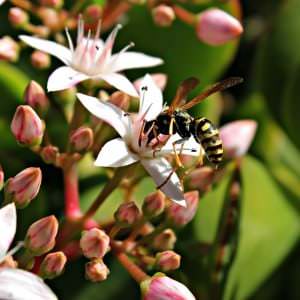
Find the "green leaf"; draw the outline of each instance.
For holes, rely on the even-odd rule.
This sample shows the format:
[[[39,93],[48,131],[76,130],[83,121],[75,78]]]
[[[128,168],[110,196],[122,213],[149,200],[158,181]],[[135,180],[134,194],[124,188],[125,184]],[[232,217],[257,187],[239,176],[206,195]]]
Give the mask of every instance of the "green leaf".
[[[283,194],[262,164],[253,158],[248,157],[244,159],[242,166],[242,184],[243,188],[242,193],[240,232],[237,254],[235,261],[230,272],[228,284],[226,288],[225,299],[244,299],[248,298],[268,277],[278,266],[285,258],[299,238],[300,228],[300,223],[299,216],[293,209]]]

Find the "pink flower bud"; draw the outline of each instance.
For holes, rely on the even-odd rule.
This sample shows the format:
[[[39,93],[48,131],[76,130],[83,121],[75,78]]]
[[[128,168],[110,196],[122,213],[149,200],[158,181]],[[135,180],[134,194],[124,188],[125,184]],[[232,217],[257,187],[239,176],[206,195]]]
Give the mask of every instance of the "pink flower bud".
[[[158,191],[148,195],[144,200],[144,202],[142,208],[143,212],[146,216],[153,217],[157,216],[163,212],[165,207],[165,197],[163,193],[159,191]]]
[[[188,177],[189,186],[193,189],[196,189],[201,191],[204,192],[208,190],[212,184],[214,180],[215,170],[214,172],[213,168],[204,166],[196,169],[191,172]]]
[[[23,10],[22,9],[17,7],[12,7],[14,8],[10,8],[8,15],[8,18],[10,22],[13,26],[19,27],[24,25],[28,22],[29,18],[27,13]]]
[[[18,208],[23,208],[27,206],[37,195],[39,191],[41,183],[42,177],[42,173],[40,168],[36,168],[30,167],[17,174],[15,177],[9,179],[5,187],[5,200],[10,201],[16,202],[15,203]]]
[[[39,0],[40,4],[40,5],[45,6],[51,7],[54,8],[59,8],[63,6],[64,1],[62,0]]]
[[[45,69],[49,68],[51,63],[51,59],[49,55],[47,53],[37,50],[31,54],[31,62],[32,66],[38,69]]]
[[[172,8],[173,7],[168,6],[164,4],[160,4],[152,10],[152,16],[154,21],[156,25],[163,27],[167,27],[172,25],[172,24],[175,19],[175,14]]]
[[[141,214],[138,208],[135,203],[131,201],[132,202],[129,202],[121,204],[117,210],[114,215],[116,220],[119,224],[120,225],[125,227],[130,226],[137,222],[140,219],[141,215]]]
[[[154,74],[150,74],[153,80],[158,87],[163,91],[165,89],[167,82],[168,79],[166,74],[162,73],[152,73]],[[143,77],[134,81],[134,86],[138,91],[141,87],[141,83],[142,84]]]
[[[222,140],[225,151],[225,155],[229,157],[229,158],[233,158],[242,156],[246,154],[252,142],[256,132],[257,126],[256,121],[252,120],[241,120],[237,121],[231,122],[221,127],[220,132],[220,136]]]
[[[40,145],[42,141],[43,136],[44,132],[44,126],[43,122],[36,113],[30,106],[26,105],[18,106],[18,107],[13,118],[11,125],[11,129],[17,141],[23,145],[31,147]]]
[[[176,236],[175,232],[171,229],[165,229],[164,231],[156,236],[153,241],[153,247],[158,250],[163,251],[173,249],[177,239]]]
[[[180,262],[181,258],[180,255],[179,255],[173,251],[168,250],[168,251],[161,252],[156,254],[156,258],[155,267],[164,272],[166,272],[174,270],[180,267]]]
[[[87,151],[93,144],[94,140],[94,135],[92,129],[84,126],[82,126],[74,131],[71,136],[70,139],[70,143],[74,150],[74,151],[81,152]]]
[[[6,61],[13,62],[17,61],[17,60],[19,56],[19,52],[20,48],[18,44],[12,38],[8,36],[4,36],[4,37],[0,39],[0,60],[4,60]]]
[[[99,21],[102,17],[103,10],[101,5],[97,4],[92,4],[87,7],[84,12],[84,17],[85,25],[86,29],[95,29],[97,26]]]
[[[110,103],[111,103],[125,111],[127,111],[129,107],[130,103],[130,96],[126,94],[119,91],[117,91],[113,93],[110,98]]]
[[[52,215],[41,219],[32,224],[29,228],[26,235],[25,242],[25,248],[27,249],[35,255],[38,256],[48,252],[55,246],[55,240],[58,230],[58,222],[55,216]]]
[[[143,296],[143,300],[171,300],[169,299],[178,300],[195,300],[195,298],[192,294],[188,289],[188,288],[181,283],[172,279],[161,273],[157,273],[151,278],[146,280],[141,283],[141,288]]]
[[[66,256],[63,252],[59,251],[60,252],[55,252],[47,254],[45,258],[43,260],[40,269],[40,274],[42,278],[52,279],[62,274],[64,270],[67,260]]]
[[[59,150],[57,147],[50,145],[43,147],[40,154],[45,163],[51,164],[55,164],[59,156],[60,155]]]
[[[198,205],[199,201],[199,195],[198,191],[192,191],[184,194],[184,195],[186,202],[186,207],[184,207],[173,202],[172,202],[168,208],[167,212],[167,216],[169,220],[174,225],[178,227],[184,226],[192,220],[197,210]]]
[[[0,164],[0,191],[1,191],[4,185],[4,172]]]
[[[196,31],[197,37],[203,42],[215,46],[224,44],[228,42],[242,34],[243,28],[241,24],[237,19],[225,12],[217,8],[211,8],[206,10],[199,14],[196,26]]]
[[[37,111],[40,115],[47,111],[49,106],[49,101],[44,90],[41,85],[37,83],[38,82],[31,80],[33,81],[30,81],[26,88],[24,93],[24,97],[26,104],[30,106]]]
[[[102,260],[100,260],[96,259],[98,260],[93,260],[89,262],[85,265],[85,270],[86,278],[91,281],[94,282],[100,282],[106,280],[110,272],[109,270]]]
[[[109,237],[104,231],[97,228],[94,228],[87,231],[84,231],[80,240],[80,246],[85,257],[90,258],[90,259],[95,258],[103,258],[105,254],[109,251],[110,247],[109,248],[110,239]]]

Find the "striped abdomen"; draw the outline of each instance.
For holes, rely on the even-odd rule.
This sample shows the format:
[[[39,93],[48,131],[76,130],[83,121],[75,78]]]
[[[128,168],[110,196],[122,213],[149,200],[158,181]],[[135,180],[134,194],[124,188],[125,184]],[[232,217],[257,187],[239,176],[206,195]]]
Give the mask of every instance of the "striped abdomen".
[[[222,161],[223,157],[223,149],[222,142],[220,138],[218,129],[213,125],[211,121],[204,117],[193,120],[192,128],[192,132],[194,137],[197,142],[201,144],[205,151],[207,157],[209,161],[217,166]]]

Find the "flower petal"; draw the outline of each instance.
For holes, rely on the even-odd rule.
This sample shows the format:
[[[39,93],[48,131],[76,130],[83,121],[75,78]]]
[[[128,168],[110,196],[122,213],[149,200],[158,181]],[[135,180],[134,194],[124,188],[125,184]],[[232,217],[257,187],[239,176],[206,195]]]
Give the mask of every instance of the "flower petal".
[[[106,143],[101,150],[95,162],[96,167],[97,166],[108,167],[120,167],[129,165],[139,160],[136,156],[129,152],[127,147],[125,143],[122,139],[118,138],[116,138]]]
[[[42,51],[52,55],[56,57],[66,64],[68,65],[71,62],[72,54],[70,50],[64,46],[54,42],[43,39],[38,38],[25,35],[20,35],[19,38],[24,42],[30,46],[34,48]]]
[[[102,74],[98,76],[97,77],[102,79],[111,85],[123,92],[129,95],[134,97],[138,97],[138,94],[133,85],[126,77],[120,74],[114,73],[110,73],[112,74]]]
[[[50,92],[57,91],[66,89],[76,85],[76,84],[89,78],[90,77],[86,75],[66,66],[62,66],[64,67],[60,67],[53,72],[48,79],[47,88],[49,93]]]
[[[129,117],[119,108],[110,103],[104,102],[94,97],[88,96],[77,92],[77,97],[85,108],[92,114],[110,125],[118,132],[121,137],[124,137],[128,132],[128,127]]]
[[[0,0],[0,5],[1,5],[7,0]]]
[[[173,172],[173,169],[169,162],[164,158],[157,158],[153,159],[144,159],[140,161],[146,170],[152,177],[158,187],[163,183],[166,182],[160,189],[163,193],[172,200],[180,205],[187,206],[185,201],[181,184],[179,179],[176,173],[174,172],[169,179],[165,182],[169,175]]]
[[[20,269],[6,268],[2,268],[0,271],[0,299],[6,300],[56,300],[57,298],[51,290],[44,282],[41,278],[34,274]]]
[[[118,72],[129,69],[148,67],[152,67],[157,66],[163,63],[162,59],[136,52],[126,52],[122,53],[118,53],[113,55],[111,59],[113,59],[111,60],[118,59],[117,60],[114,64],[112,73],[113,72]]]
[[[14,203],[12,203],[7,205],[0,209],[0,226],[1,230],[0,243],[0,260],[5,256],[14,237],[16,232],[16,225],[17,219],[16,212],[16,208]]]
[[[145,115],[145,120],[148,121],[155,119],[162,110],[163,108],[163,98],[162,93],[149,74],[147,74],[143,79],[139,93],[140,97],[140,101],[139,114],[143,115],[144,113]]]

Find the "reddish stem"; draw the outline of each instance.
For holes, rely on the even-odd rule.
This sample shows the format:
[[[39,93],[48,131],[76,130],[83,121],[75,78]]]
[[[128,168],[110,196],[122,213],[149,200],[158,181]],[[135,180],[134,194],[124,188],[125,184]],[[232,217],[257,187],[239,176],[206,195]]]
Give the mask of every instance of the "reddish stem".
[[[65,198],[65,215],[67,219],[74,219],[79,217],[82,215],[81,213],[79,197],[78,181],[77,168],[77,164],[73,163],[63,169],[64,176]]]
[[[171,7],[173,8],[173,9],[177,18],[184,22],[185,23],[194,26],[196,22],[196,18],[195,14],[192,13],[181,7],[177,5],[175,5]]]

